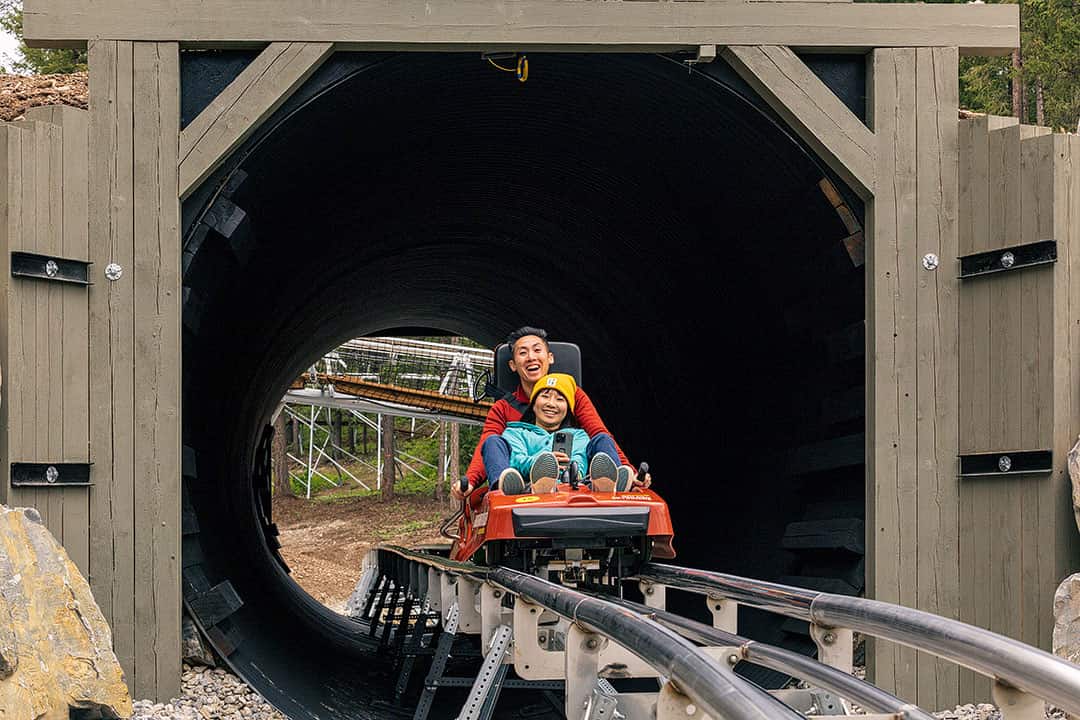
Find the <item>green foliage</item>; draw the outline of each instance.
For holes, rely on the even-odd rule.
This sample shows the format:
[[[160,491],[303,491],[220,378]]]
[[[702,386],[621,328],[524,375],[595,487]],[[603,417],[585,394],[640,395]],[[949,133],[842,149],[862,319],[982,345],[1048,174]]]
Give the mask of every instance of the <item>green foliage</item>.
[[[87,70],[87,51],[78,49],[45,49],[28,47],[23,40],[23,14],[21,0],[0,0],[0,30],[19,38],[18,57],[14,59],[12,68],[0,68],[3,72],[13,71],[32,74],[48,74],[82,72]]]

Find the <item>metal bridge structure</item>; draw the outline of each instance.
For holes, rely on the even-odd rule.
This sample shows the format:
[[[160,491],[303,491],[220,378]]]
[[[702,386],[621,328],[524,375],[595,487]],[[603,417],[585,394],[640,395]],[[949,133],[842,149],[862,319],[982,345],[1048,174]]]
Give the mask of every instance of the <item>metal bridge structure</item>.
[[[1042,720],[1048,705],[1074,714],[1080,711],[1080,667],[1023,643],[958,621],[880,601],[824,593],[730,575],[659,564],[646,564],[626,588],[609,588],[609,594],[590,593],[502,567],[485,567],[451,561],[436,553],[384,545],[365,558],[363,575],[350,604],[352,615],[392,665],[397,676],[393,691],[401,715],[426,720],[453,687],[470,689],[456,716],[460,720],[484,720],[499,716],[499,696],[526,689],[546,693],[562,717],[575,720],[684,720],[817,717],[849,714],[856,708],[875,720],[930,720],[934,709],[922,709],[852,675],[854,633],[904,645],[979,673],[991,679],[993,699],[1005,720]],[[738,635],[737,611],[740,604],[808,622],[819,654],[817,660]],[[736,675],[735,668],[747,662],[787,673],[803,681],[798,688],[766,691]],[[699,622],[666,610],[669,590],[698,595],[707,622]],[[473,654],[470,676],[453,675],[450,667]],[[420,674],[419,698],[408,695]],[[653,686],[629,683],[628,679],[649,679]],[[640,603],[622,597],[636,590]]]
[[[336,487],[342,474],[362,489],[374,489],[348,469],[342,458],[375,470],[375,490],[381,487],[383,456],[381,449],[383,423],[398,417],[410,418],[415,432],[417,419],[439,422],[434,432],[447,433],[446,423],[481,425],[492,402],[484,399],[486,380],[491,377],[493,352],[482,348],[402,337],[356,338],[327,353],[292,384],[276,411],[273,420],[282,412],[304,431],[297,434],[297,453],[288,453],[290,476],[303,485],[309,498],[315,476]],[[378,443],[375,462],[367,462],[339,445],[329,418],[332,410],[342,411],[373,430]],[[430,465],[446,482],[451,452],[444,453],[437,465],[394,448],[394,461],[402,471],[422,476],[415,466]],[[339,479],[332,478],[319,468],[333,465]]]

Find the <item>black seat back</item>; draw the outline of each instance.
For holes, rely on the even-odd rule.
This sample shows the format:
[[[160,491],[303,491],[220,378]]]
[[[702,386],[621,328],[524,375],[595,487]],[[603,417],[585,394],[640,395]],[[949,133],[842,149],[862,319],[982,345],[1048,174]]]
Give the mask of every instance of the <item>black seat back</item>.
[[[567,342],[549,342],[550,349],[555,359],[549,371],[571,375],[580,387],[582,383],[581,374],[581,354],[580,349],[576,344]],[[519,377],[509,369],[508,363],[511,358],[510,347],[504,343],[496,347],[494,360],[495,368],[495,383],[499,389],[507,393],[513,392],[519,386]]]

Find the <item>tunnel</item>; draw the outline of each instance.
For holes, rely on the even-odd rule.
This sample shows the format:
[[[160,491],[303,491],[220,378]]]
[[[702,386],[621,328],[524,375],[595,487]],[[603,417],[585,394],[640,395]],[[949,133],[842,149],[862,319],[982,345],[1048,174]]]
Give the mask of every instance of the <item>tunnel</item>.
[[[267,482],[267,424],[286,387],[317,357],[351,337],[392,334],[461,335],[492,347],[517,325],[534,324],[582,348],[584,386],[632,461],[647,461],[674,518],[677,563],[756,577],[862,588],[864,292],[859,200],[722,61],[696,64],[683,55],[531,54],[525,83],[476,53],[336,53],[183,203],[183,282],[184,594],[216,647],[240,675],[292,718],[386,717],[379,707],[379,668],[366,627],[327,609],[303,592],[277,558]],[[252,59],[245,52],[185,52],[182,62],[182,120],[187,123]],[[863,58],[820,55],[805,60],[860,117],[865,103]],[[797,628],[773,626],[747,611],[740,624],[749,637],[805,643]]]

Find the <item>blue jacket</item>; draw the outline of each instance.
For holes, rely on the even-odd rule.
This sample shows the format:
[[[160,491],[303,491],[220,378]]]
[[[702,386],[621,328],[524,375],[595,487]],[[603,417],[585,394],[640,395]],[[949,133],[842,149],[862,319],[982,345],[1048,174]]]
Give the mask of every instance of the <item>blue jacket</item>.
[[[516,468],[526,479],[532,466],[539,453],[551,451],[555,434],[533,424],[519,421],[509,422],[501,436],[510,446],[510,466]],[[590,438],[584,430],[577,428],[566,428],[561,431],[571,434],[573,443],[570,460],[578,466],[579,477],[585,477],[587,470],[587,448]]]

